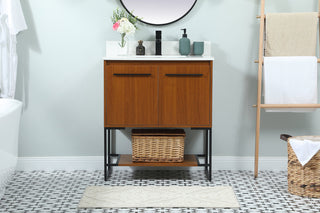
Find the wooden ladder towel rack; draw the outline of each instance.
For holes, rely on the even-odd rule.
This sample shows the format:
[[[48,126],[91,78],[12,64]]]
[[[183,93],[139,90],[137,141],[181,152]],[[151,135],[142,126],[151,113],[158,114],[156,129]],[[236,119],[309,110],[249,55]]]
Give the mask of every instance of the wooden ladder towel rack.
[[[255,149],[255,156],[254,177],[257,178],[258,176],[258,169],[259,151],[259,147],[260,127],[261,109],[266,108],[320,108],[320,104],[261,104],[262,80],[263,59],[264,55],[264,34],[266,18],[265,11],[265,0],[261,0],[261,5],[260,14],[261,15],[256,17],[260,19],[259,42],[259,59],[254,62],[258,64],[258,77],[257,100],[257,104],[252,106],[257,108],[256,111],[256,126]],[[318,10],[319,16],[318,16],[320,19],[320,0],[318,0]],[[318,63],[320,63],[320,59],[318,59]],[[320,28],[319,26],[319,30],[320,32]]]

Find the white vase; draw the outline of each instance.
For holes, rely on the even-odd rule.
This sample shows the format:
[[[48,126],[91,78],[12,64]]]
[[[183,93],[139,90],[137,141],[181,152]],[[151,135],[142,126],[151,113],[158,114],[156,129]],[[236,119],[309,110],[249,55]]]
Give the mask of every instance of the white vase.
[[[128,55],[128,39],[126,35],[127,34],[121,34],[121,39],[119,43],[119,49],[117,51],[117,55],[121,56],[125,56]]]
[[[119,45],[117,49],[117,55],[120,56],[127,56],[128,54],[128,45],[126,45],[123,47],[122,47]]]

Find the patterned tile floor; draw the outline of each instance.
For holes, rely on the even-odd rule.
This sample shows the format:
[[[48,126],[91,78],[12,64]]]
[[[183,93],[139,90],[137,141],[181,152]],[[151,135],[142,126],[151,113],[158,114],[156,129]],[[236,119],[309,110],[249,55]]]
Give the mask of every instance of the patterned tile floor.
[[[210,212],[219,213],[228,212],[296,212],[307,213],[312,212],[316,213],[320,212],[320,199],[304,198],[292,195],[287,192],[287,179],[285,170],[281,172],[261,171],[257,180],[254,180],[252,171],[213,171],[213,180],[211,183],[206,180],[204,172],[199,170],[187,171],[180,170],[176,171],[171,170],[167,171],[141,170],[143,171],[119,170],[115,170],[109,180],[105,182],[103,176],[103,171],[71,171],[73,172],[61,171],[46,172],[44,171],[22,172],[16,172],[13,178],[7,187],[4,197],[0,201],[0,212],[10,213],[29,212],[70,212],[89,213],[135,212],[139,213],[148,212],[162,212],[160,213],[175,212],[187,213],[196,212]],[[114,186],[131,185],[162,185],[160,186],[175,185],[188,186],[195,185],[206,186],[227,185],[231,185],[234,189],[241,206],[241,209],[194,209],[190,208],[174,209],[154,209],[150,208],[146,209],[139,208],[131,209],[77,209],[77,206],[85,189],[88,185],[110,185]]]

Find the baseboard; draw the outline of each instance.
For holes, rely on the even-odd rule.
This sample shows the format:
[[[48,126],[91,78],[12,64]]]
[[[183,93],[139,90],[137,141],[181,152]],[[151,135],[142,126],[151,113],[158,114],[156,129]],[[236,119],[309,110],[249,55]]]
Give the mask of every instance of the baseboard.
[[[92,170],[90,171],[99,170],[103,170],[103,160],[104,160],[103,156],[57,156],[55,157],[18,157],[17,170],[22,171],[45,170],[43,171],[61,170],[65,170],[69,171],[74,170]]]
[[[213,157],[213,169],[216,170],[254,170],[254,157],[249,157],[229,156],[215,156],[217,157]],[[259,160],[259,170],[271,170],[282,171],[287,169],[287,157],[260,157]]]
[[[98,170],[103,170],[103,156],[82,156],[66,157],[59,156],[55,157],[19,157],[18,159],[17,170],[22,171],[45,170],[43,171],[61,170],[65,170],[69,171],[76,170],[87,170],[91,171]],[[212,160],[213,164],[213,170],[253,170],[254,166],[254,157],[224,156],[213,156]],[[287,157],[259,157],[259,170],[287,170]],[[119,169],[127,169],[124,167],[116,167]],[[190,169],[198,169],[201,167],[193,167]]]

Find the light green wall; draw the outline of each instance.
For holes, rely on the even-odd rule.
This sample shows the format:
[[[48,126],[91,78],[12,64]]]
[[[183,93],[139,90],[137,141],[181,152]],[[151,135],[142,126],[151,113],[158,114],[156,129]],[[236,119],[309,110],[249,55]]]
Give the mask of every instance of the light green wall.
[[[18,36],[19,67],[18,74],[17,99],[25,99],[25,108],[22,119],[20,135],[20,156],[79,156],[83,155],[94,156],[103,154],[103,67],[102,58],[105,53],[105,40],[119,40],[120,35],[112,31],[110,17],[114,8],[121,7],[119,1],[112,0],[21,0],[24,12],[29,29]],[[152,40],[156,29],[163,30],[163,40],[178,40],[181,35],[180,29],[186,27],[190,40],[211,40],[213,45],[212,51],[215,58],[214,85],[214,106],[213,151],[214,155],[231,156],[252,156],[254,152],[255,124],[255,109],[250,106],[256,102],[257,64],[252,63],[258,57],[258,41],[259,21],[255,17],[259,12],[260,5],[258,0],[199,0],[193,10],[182,20],[169,26],[157,27],[140,24],[140,29],[131,40]],[[261,151],[262,156],[286,156],[286,144],[279,140],[280,133],[288,133],[296,135],[319,134],[319,113],[301,114],[279,113],[266,113],[262,112]],[[317,11],[317,0],[267,0],[267,12]],[[187,152],[200,152],[202,148],[202,133],[187,130],[188,138],[186,145]],[[130,152],[129,130],[116,133],[118,142],[116,151],[123,153]]]

